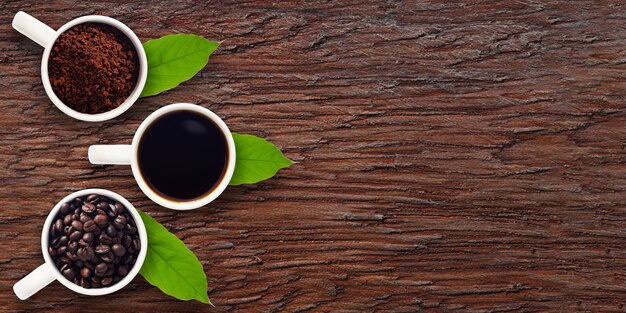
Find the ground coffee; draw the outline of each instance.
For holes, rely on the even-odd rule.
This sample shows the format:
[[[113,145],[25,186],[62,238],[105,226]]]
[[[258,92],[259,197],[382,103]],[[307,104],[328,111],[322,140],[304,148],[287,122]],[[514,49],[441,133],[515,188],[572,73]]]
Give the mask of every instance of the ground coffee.
[[[126,276],[136,263],[137,257],[141,249],[141,243],[136,224],[129,212],[122,204],[104,196],[93,194],[86,197],[77,198],[62,205],[50,229],[48,252],[62,275],[76,284],[85,288],[93,288],[106,287],[116,283]]]
[[[82,23],[71,28],[60,35],[53,46],[48,63],[49,76],[53,91],[62,102],[78,112],[94,114],[109,111],[121,105],[132,92],[136,84],[139,73],[139,62],[137,52],[129,38],[116,28],[102,23]]]

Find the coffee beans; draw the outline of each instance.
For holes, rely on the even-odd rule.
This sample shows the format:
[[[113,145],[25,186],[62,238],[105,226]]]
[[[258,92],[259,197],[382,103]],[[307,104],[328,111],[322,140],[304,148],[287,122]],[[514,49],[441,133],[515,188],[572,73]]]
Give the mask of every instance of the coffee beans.
[[[120,257],[126,254],[126,251],[124,247],[120,244],[116,244],[112,246],[111,250],[112,250],[114,255]]]
[[[99,227],[103,227],[108,226],[109,223],[108,218],[107,216],[102,214],[98,214],[93,220]],[[119,217],[123,218],[125,217],[121,216]]]
[[[48,251],[58,269],[65,278],[84,288],[100,288],[116,283],[126,276],[135,263],[141,247],[141,243],[135,222],[124,206],[120,203],[103,196],[92,194],[85,197],[75,199],[63,204],[50,229],[50,234]]]
[[[92,213],[94,212],[96,208],[93,204],[85,202],[82,207],[82,211],[88,214]]]
[[[89,232],[93,232],[97,227],[96,223],[92,220],[87,220],[83,225],[83,227],[84,231]]]

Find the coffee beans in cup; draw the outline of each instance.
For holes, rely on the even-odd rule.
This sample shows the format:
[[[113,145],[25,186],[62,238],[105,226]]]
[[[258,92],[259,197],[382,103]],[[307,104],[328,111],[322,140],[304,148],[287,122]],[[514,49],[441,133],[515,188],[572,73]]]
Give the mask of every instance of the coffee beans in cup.
[[[61,34],[55,42],[50,54],[48,65],[48,71],[52,89],[57,97],[66,105],[78,112],[91,114],[102,113],[117,108],[130,96],[136,85],[139,74],[139,60],[137,51],[131,41],[126,35],[116,28],[106,24],[89,22],[76,25]]]
[[[135,221],[123,205],[107,197],[95,194],[75,199],[62,205],[50,229],[48,252],[56,266],[63,276],[78,285],[85,288],[97,288],[111,286],[127,275],[134,265],[141,248],[141,243]]]

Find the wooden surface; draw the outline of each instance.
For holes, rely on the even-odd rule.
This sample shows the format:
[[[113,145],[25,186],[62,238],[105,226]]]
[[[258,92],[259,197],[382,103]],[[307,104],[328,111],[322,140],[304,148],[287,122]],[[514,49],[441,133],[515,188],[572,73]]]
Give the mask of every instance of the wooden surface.
[[[413,312],[426,311],[457,312],[626,312],[626,82],[626,6],[616,1],[411,1],[231,2],[176,2],[160,1],[89,4],[82,2],[3,2],[0,6],[0,233],[4,244],[0,250],[0,309],[8,311],[55,312],[140,310],[144,311],[277,312]],[[209,295],[216,307],[172,299],[138,277],[127,288],[111,296],[93,298],[77,295],[55,282],[27,301],[18,301],[11,289],[13,284],[42,262],[39,237],[47,211],[66,194],[89,186],[114,190],[167,226],[199,256],[209,280]],[[41,48],[11,28],[12,15],[23,9],[56,29],[73,18],[89,14],[109,15],[129,25],[143,41],[176,32],[193,33],[224,42],[201,74],[170,92],[138,101],[129,111],[113,121],[95,124],[73,120],[56,109],[46,96],[40,78]],[[222,116],[233,131],[267,137],[298,163],[269,180],[252,186],[232,187],[209,206],[192,212],[176,212],[154,205],[139,190],[128,167],[119,166],[94,167],[86,160],[87,146],[97,143],[129,143],[142,118],[165,104],[184,101],[200,104]]]

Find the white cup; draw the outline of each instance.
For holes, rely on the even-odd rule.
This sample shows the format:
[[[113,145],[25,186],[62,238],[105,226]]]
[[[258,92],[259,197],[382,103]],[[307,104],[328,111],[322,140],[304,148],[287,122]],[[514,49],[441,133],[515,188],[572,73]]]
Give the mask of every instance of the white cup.
[[[135,134],[131,145],[93,145],[89,147],[88,153],[89,161],[93,164],[106,164],[131,165],[132,170],[134,177],[142,191],[152,200],[160,205],[171,209],[180,210],[189,210],[201,207],[213,201],[225,190],[229,183],[234,171],[236,159],[235,145],[230,130],[220,117],[206,108],[194,104],[186,103],[177,103],[162,107],[148,116],[140,125]],[[221,131],[226,141],[228,150],[228,159],[224,173],[217,185],[208,193],[202,197],[187,201],[176,201],[165,198],[153,190],[145,180],[141,172],[138,162],[138,147],[142,137],[147,128],[156,120],[163,115],[175,111],[191,111],[204,116],[214,123]]]
[[[41,76],[45,91],[50,99],[61,111],[75,119],[92,122],[97,122],[112,119],[120,115],[130,108],[139,97],[144,87],[147,77],[147,58],[141,42],[131,29],[124,24],[117,20],[109,17],[97,15],[82,16],[67,23],[56,31],[33,17],[24,12],[20,11],[15,16],[12,23],[13,28],[45,48],[42,59],[41,66]],[[48,73],[48,60],[54,43],[62,33],[74,26],[85,22],[90,22],[107,24],[116,28],[126,35],[133,44],[137,52],[139,60],[139,75],[135,88],[125,101],[121,105],[114,109],[106,112],[95,114],[82,113],[74,110],[62,102],[54,92],[51,86]]]
[[[62,199],[50,212],[45,222],[42,230],[41,243],[42,251],[45,262],[14,285],[13,290],[20,300],[25,300],[55,280],[57,280],[65,286],[75,292],[86,295],[95,296],[109,294],[119,290],[131,282],[133,278],[137,275],[145,259],[147,251],[148,240],[145,226],[139,214],[132,204],[123,197],[116,193],[102,189],[85,189],[71,194]],[[69,202],[78,197],[86,196],[91,194],[95,194],[105,196],[123,204],[131,215],[136,225],[139,235],[141,243],[141,248],[136,261],[133,267],[124,278],[111,286],[98,288],[84,288],[72,282],[63,276],[55,264],[48,252],[50,228],[55,220],[61,206],[65,203]]]

